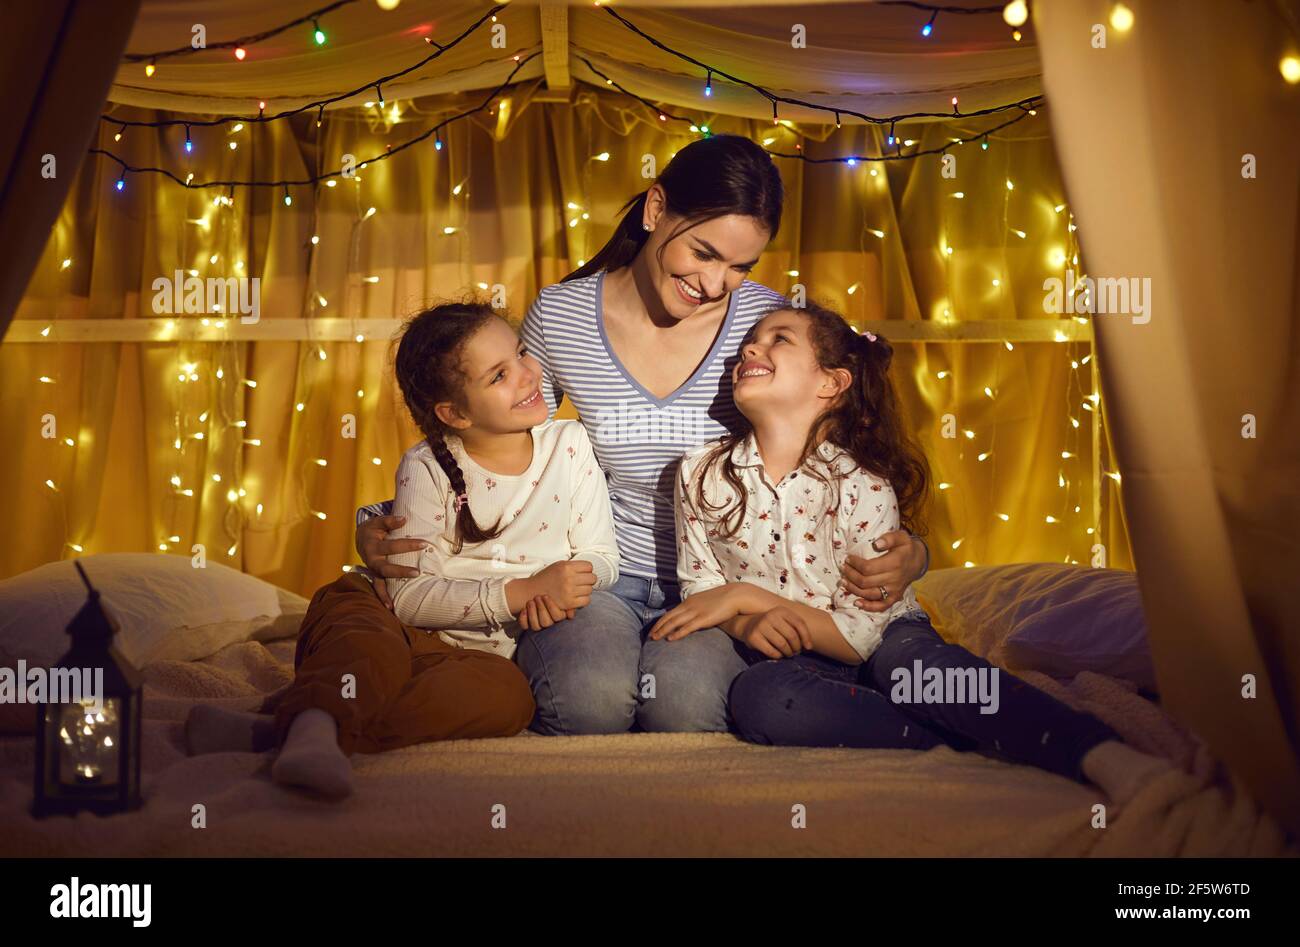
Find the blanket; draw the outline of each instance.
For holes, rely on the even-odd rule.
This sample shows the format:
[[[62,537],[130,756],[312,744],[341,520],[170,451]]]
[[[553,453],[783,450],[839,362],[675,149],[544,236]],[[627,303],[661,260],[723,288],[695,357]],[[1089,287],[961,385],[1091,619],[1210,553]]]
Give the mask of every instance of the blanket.
[[[1295,856],[1300,851],[1235,779],[1209,757],[1203,745],[1128,683],[1088,672],[1063,682],[1029,671],[1020,676],[1069,704],[1097,715],[1136,747],[1176,761],[1181,769],[1149,784],[1122,812],[1109,814],[1104,828],[1094,825],[1093,805],[1105,801],[1096,789],[1041,771],[943,747],[927,751],[755,747],[726,734],[633,734],[557,738],[523,734],[509,738],[420,745],[378,755],[353,755],[357,793],[337,804],[279,787],[269,779],[269,754],[225,753],[187,757],[182,723],[195,702],[211,702],[235,709],[260,709],[292,680],[293,641],[235,643],[201,662],[162,661],[145,668],[142,809],[106,819],[89,814],[36,821],[30,814],[34,750],[29,728],[31,707],[4,706],[0,729],[19,730],[0,738],[0,856],[763,856]]]

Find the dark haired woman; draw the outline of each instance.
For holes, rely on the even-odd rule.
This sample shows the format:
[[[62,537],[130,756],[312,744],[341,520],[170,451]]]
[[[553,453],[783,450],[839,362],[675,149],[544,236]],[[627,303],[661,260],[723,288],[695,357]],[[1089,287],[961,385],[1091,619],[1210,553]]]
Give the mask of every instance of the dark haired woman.
[[[532,728],[548,734],[615,733],[632,727],[660,731],[726,731],[728,688],[746,664],[734,641],[720,628],[705,629],[680,641],[646,641],[648,627],[679,602],[673,500],[676,467],[682,454],[735,427],[739,417],[731,398],[731,373],[741,338],[763,314],[789,304],[779,293],[745,278],[780,225],[783,193],[779,173],[767,153],[745,137],[720,135],[695,141],[677,153],[653,186],[630,202],[612,239],[591,261],[560,283],[543,290],[525,318],[521,337],[543,368],[542,392],[552,412],[566,393],[580,415],[608,482],[620,557],[620,578],[609,590],[594,592],[589,605],[519,639],[516,661],[530,680],[538,709]],[[883,535],[875,545],[886,553],[874,559],[849,558],[842,576],[867,612],[888,609],[924,571],[929,557],[922,541],[901,530]],[[417,548],[408,541],[385,539],[400,520],[384,515],[360,524],[356,548],[372,573],[391,577],[416,574],[385,561],[388,554]]]

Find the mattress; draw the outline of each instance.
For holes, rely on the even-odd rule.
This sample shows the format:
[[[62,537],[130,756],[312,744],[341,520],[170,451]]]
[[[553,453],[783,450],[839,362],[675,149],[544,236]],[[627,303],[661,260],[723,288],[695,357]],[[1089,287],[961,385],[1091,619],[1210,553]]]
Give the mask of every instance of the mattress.
[[[525,733],[509,738],[420,745],[377,755],[353,755],[357,792],[343,802],[329,802],[279,787],[269,779],[269,755],[230,752],[189,758],[184,751],[182,721],[197,701],[253,710],[292,680],[293,640],[237,642],[200,661],[160,661],[144,669],[143,808],[133,813],[103,818],[87,814],[37,821],[29,814],[34,749],[30,735],[0,736],[0,856],[381,856],[576,855],[725,856],[1267,856],[1300,854],[1238,783],[1210,760],[1203,746],[1129,683],[1086,671],[1065,683],[1031,671],[1021,675],[1074,706],[1094,712],[1140,749],[1164,754],[1184,767],[1146,788],[1103,828],[1094,827],[1094,806],[1103,800],[1095,789],[1045,772],[943,747],[927,751],[759,747],[725,734],[631,734],[548,738]],[[7,728],[24,728],[31,707],[3,707]],[[193,827],[200,811],[206,828]]]

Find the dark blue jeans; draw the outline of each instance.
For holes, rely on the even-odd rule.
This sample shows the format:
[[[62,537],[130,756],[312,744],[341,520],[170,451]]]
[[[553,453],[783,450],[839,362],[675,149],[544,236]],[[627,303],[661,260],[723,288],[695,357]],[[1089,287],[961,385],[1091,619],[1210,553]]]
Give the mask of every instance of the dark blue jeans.
[[[780,660],[758,659],[734,680],[729,695],[729,709],[740,737],[759,744],[835,747],[928,749],[940,744],[1034,766],[1083,782],[1080,760],[1096,744],[1119,736],[1093,715],[1077,711],[961,647],[944,641],[925,617],[905,617],[886,627],[879,647],[863,665],[851,666],[811,652]]]

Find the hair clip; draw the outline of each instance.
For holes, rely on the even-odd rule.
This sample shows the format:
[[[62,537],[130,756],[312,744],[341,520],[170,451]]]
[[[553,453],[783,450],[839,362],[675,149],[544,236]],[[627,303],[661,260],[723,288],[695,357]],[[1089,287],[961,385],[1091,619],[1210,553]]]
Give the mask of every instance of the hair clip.
[[[455,501],[454,510],[458,514],[463,506],[468,502],[467,492],[463,492],[456,497]]]
[[[869,341],[873,342],[877,341],[877,337],[874,333],[869,330],[864,330],[861,334],[865,336]]]

